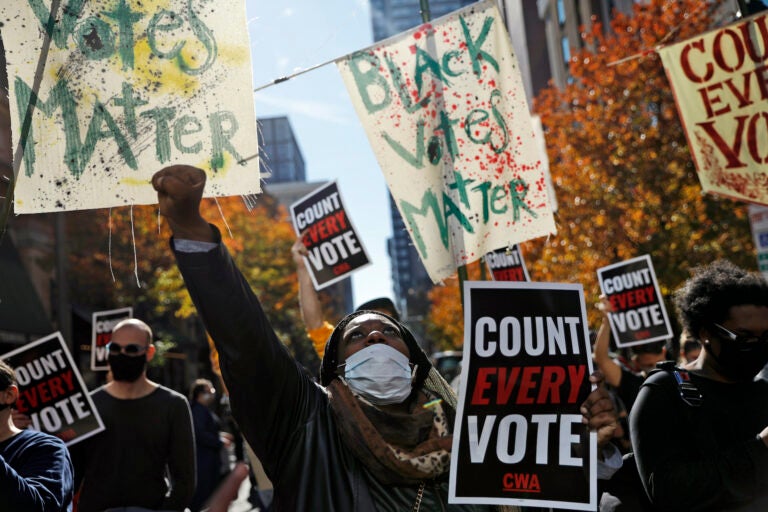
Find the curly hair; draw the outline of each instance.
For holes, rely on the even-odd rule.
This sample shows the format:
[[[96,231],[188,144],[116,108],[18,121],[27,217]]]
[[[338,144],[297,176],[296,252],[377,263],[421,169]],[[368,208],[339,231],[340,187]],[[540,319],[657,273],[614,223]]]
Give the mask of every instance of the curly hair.
[[[726,260],[719,260],[707,265],[694,269],[694,273],[674,295],[674,302],[681,322],[686,329],[695,336],[707,325],[713,323],[721,323],[729,317],[730,309],[735,306],[746,305],[768,306],[768,283],[761,275],[743,269]]]

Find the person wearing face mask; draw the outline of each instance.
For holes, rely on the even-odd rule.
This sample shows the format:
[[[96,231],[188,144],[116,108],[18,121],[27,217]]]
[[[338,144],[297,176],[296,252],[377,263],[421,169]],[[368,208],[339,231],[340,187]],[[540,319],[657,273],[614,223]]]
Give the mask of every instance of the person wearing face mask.
[[[488,505],[448,505],[448,478],[456,397],[405,326],[385,313],[365,310],[348,315],[334,329],[325,346],[318,385],[291,356],[270,325],[258,299],[222,243],[220,233],[200,216],[199,205],[205,183],[205,172],[189,166],[172,166],[156,173],[151,181],[158,192],[160,211],[173,231],[171,246],[190,295],[218,351],[223,378],[229,392],[233,414],[245,438],[261,461],[274,487],[274,510],[297,511],[467,511],[494,510]],[[584,403],[585,423],[598,430],[598,439],[611,436],[616,426],[616,414],[604,388],[599,386]]]
[[[108,360],[113,380],[90,394],[104,424],[105,430],[73,446],[71,451],[75,467],[76,489],[80,488],[78,512],[92,512],[110,510],[156,510],[183,511],[190,503],[195,489],[195,451],[193,430],[189,404],[184,396],[148,379],[146,373],[147,364],[155,355],[152,331],[147,324],[137,319],[126,319],[114,326],[108,350]]]
[[[675,302],[682,325],[701,342],[703,349],[696,360],[686,365],[684,370],[659,371],[651,375],[642,386],[630,416],[632,444],[639,472],[648,495],[657,510],[768,511],[768,381],[754,378],[768,362],[768,283],[760,275],[743,270],[726,261],[719,261],[701,268],[675,293]]]
[[[67,512],[72,510],[73,486],[74,474],[69,454],[63,441],[49,434],[27,429],[20,429],[15,426],[11,414],[11,410],[19,396],[19,390],[13,369],[0,359],[0,509],[11,511],[38,512]]]

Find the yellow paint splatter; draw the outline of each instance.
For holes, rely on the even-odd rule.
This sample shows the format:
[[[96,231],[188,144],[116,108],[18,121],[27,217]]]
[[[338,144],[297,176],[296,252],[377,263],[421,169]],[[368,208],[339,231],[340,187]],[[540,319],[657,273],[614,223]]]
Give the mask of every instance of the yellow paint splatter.
[[[249,61],[249,54],[248,47],[240,45],[221,45],[218,49],[218,56],[217,61],[228,66],[240,66]]]
[[[122,185],[131,186],[145,186],[152,183],[146,179],[141,179],[129,177],[124,177],[118,182]]]
[[[190,98],[198,91],[200,84],[198,79],[181,71],[174,60],[160,59],[153,55],[146,39],[142,39],[134,45],[135,62],[143,64],[132,70],[132,79],[135,88],[151,91],[153,96],[167,94]]]

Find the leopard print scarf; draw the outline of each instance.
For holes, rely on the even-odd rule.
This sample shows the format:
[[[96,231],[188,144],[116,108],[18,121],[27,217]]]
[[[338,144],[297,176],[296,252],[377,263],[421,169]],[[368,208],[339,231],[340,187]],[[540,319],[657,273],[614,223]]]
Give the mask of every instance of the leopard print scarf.
[[[410,413],[385,413],[364,399],[353,394],[341,379],[334,379],[327,387],[338,429],[346,445],[379,481],[388,485],[413,485],[425,480],[433,479],[449,470],[452,439],[449,426],[439,400],[422,392],[418,394],[417,401]]]

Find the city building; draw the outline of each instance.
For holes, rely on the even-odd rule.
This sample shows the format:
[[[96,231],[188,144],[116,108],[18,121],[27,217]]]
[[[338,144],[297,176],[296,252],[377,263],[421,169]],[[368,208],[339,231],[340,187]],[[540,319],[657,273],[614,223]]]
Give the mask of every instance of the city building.
[[[272,117],[258,119],[259,153],[261,174],[264,179],[264,191],[275,198],[289,212],[290,205],[328,182],[306,182],[305,162],[298,143],[288,118],[284,116]],[[329,313],[339,318],[354,309],[351,279],[345,279],[325,288],[321,292]]]
[[[303,157],[288,118],[283,116],[258,119],[258,140],[261,176],[266,178],[268,183],[301,182],[306,181],[305,165]]]

